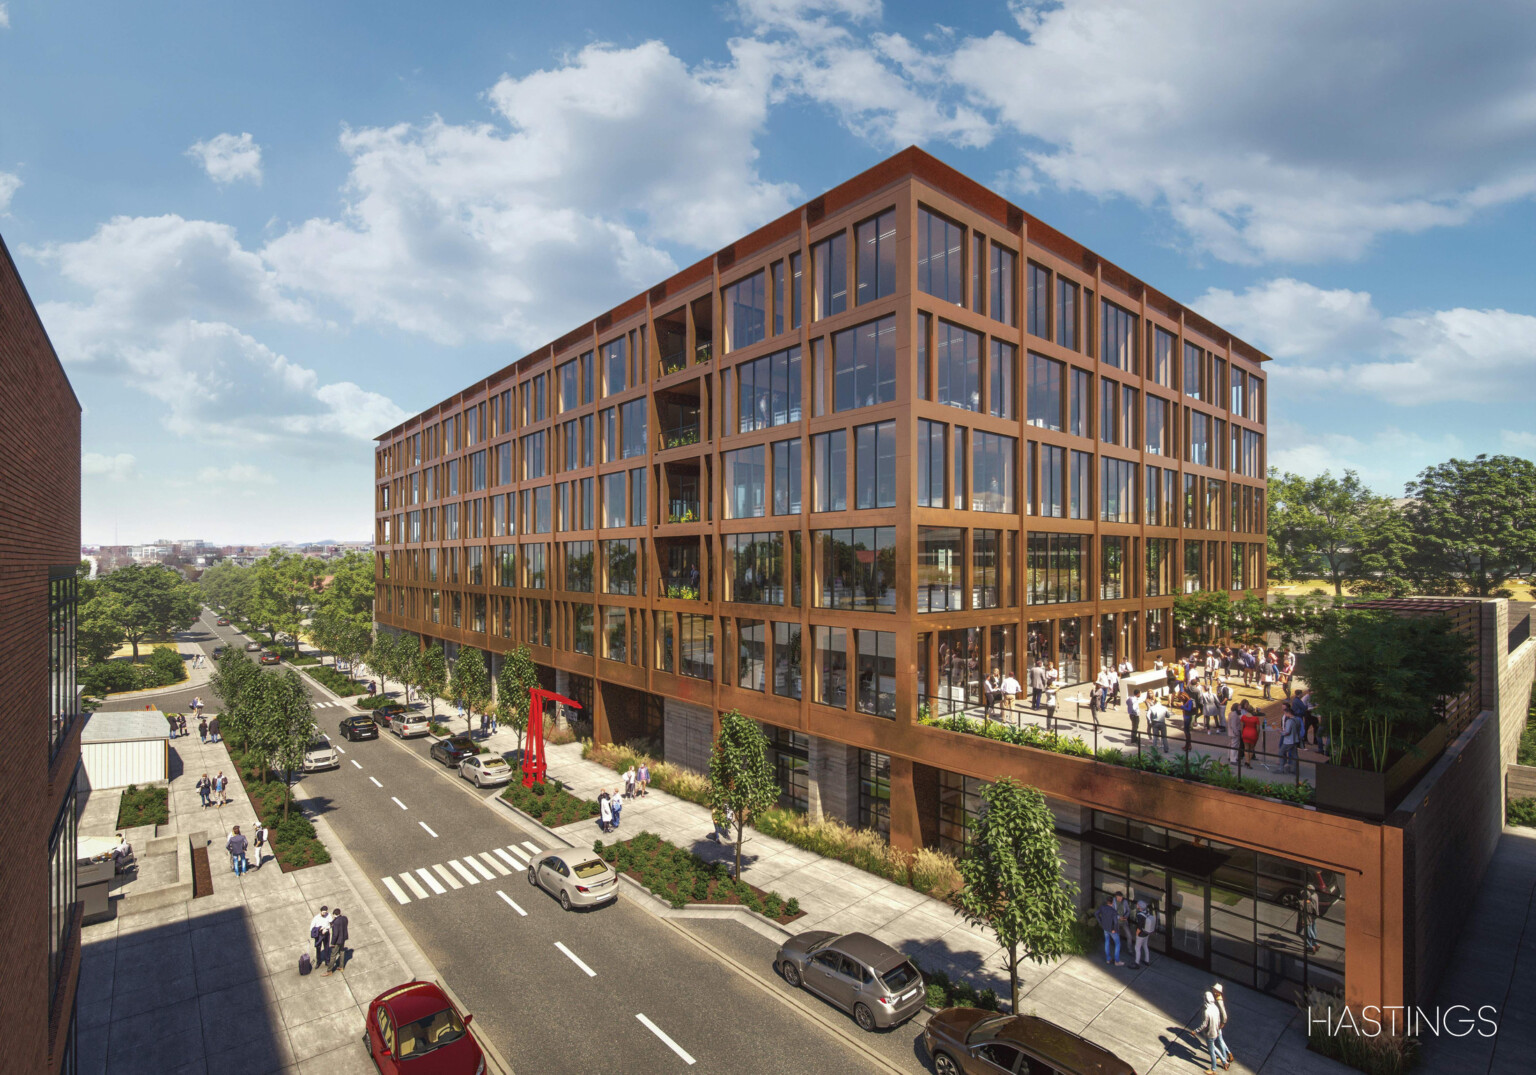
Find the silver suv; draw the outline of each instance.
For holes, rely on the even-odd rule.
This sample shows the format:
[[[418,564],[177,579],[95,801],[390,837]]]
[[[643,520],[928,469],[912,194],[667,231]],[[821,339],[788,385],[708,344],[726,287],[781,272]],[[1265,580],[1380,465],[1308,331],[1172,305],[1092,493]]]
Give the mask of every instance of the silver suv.
[[[837,934],[827,931],[807,931],[786,941],[779,950],[774,966],[790,986],[802,986],[852,1014],[860,1027],[867,1031],[894,1026],[920,1010],[926,1002],[926,986],[916,967],[906,957],[883,942],[863,933]]]

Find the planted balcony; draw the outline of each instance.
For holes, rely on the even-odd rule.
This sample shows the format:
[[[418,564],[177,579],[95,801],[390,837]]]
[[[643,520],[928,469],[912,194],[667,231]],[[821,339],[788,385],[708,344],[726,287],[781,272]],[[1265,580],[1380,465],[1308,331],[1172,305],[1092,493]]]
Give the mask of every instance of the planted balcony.
[[[658,573],[657,592],[660,597],[687,600],[702,600],[707,574],[707,563],[702,555],[699,540],[695,537],[674,539],[658,538],[654,540]]]
[[[684,524],[708,521],[710,517],[709,503],[704,498],[699,459],[693,458],[665,464],[662,469],[665,486],[665,505],[664,522],[668,524]]]

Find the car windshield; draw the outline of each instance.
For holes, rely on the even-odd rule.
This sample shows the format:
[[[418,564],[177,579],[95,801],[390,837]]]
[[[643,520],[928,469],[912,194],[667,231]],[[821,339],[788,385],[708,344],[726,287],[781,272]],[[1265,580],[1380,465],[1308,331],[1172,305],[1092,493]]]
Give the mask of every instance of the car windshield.
[[[492,758],[486,759],[484,758],[479,761],[483,768],[490,769],[500,769],[509,767],[507,763],[503,758]]]
[[[1005,1015],[1000,1015],[982,1020],[973,1026],[966,1037],[968,1041],[978,1040],[991,1037],[1005,1024],[1013,1017]]]
[[[446,1009],[435,1014],[400,1027],[398,1035],[398,1057],[403,1060],[419,1056],[457,1040],[464,1036],[466,1032],[464,1025],[455,1011]]]
[[[604,872],[607,868],[603,861],[595,859],[580,864],[574,867],[575,876],[579,879],[588,879]]]
[[[309,743],[307,750],[311,752],[329,750],[331,745],[326,739],[315,739]]]
[[[920,976],[915,967],[909,962],[905,962],[881,975],[882,980],[891,992],[899,992],[918,980]]]

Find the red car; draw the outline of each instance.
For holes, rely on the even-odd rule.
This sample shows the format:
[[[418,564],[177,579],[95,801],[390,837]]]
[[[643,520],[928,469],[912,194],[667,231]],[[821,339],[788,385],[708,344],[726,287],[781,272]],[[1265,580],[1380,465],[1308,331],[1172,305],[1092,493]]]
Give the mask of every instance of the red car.
[[[461,1075],[483,1075],[486,1069],[484,1055],[468,1028],[472,1015],[461,1015],[438,984],[422,981],[413,981],[385,991],[370,1002],[364,1042],[376,1067],[384,1075]]]
[[[216,625],[221,626],[230,626],[230,621],[226,618],[220,618],[216,620]]]

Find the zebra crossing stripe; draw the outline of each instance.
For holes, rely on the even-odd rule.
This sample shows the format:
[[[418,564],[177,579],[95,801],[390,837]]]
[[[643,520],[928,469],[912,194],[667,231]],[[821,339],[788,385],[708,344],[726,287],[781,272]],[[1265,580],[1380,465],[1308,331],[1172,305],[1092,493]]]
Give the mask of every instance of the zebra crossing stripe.
[[[529,864],[527,853],[522,851],[514,845],[508,845],[508,849],[521,870],[526,869]]]
[[[473,874],[457,860],[449,860],[449,865],[469,883],[473,885],[480,883],[480,879]]]
[[[449,886],[451,888],[456,890],[464,887],[462,883],[441,864],[434,864],[432,869],[436,871]]]
[[[410,902],[409,898],[400,887],[392,878],[387,877],[382,879],[383,884],[400,904],[406,904]]]
[[[427,890],[423,887],[409,871],[405,871],[399,877],[419,900],[427,898],[428,894]]]
[[[494,853],[515,869],[520,870],[526,868],[503,849],[497,848]]]
[[[476,857],[467,855],[464,860],[478,872],[486,880],[494,880],[493,874],[482,865]]]
[[[480,853],[479,857],[487,863],[502,876],[508,876],[511,872],[489,853]]]
[[[425,869],[419,869],[415,872],[422,878],[435,894],[442,895],[447,891],[443,886],[429,870]]]
[[[527,848],[529,852],[536,854],[540,853],[542,849],[530,841],[524,840],[521,846]]]

